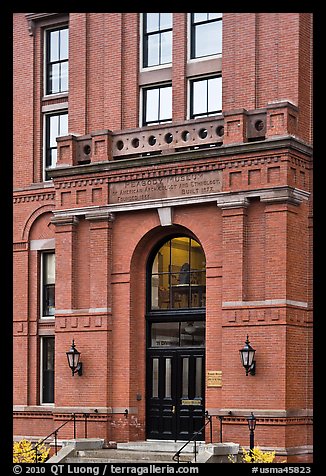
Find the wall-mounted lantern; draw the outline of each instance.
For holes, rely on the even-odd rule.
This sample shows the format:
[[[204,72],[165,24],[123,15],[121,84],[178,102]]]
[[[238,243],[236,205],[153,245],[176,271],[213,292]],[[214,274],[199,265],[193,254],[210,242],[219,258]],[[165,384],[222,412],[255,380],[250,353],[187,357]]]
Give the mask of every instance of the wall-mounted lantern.
[[[255,350],[250,346],[248,335],[244,346],[240,351],[239,350],[242,364],[246,371],[247,376],[249,372],[251,375],[255,375],[255,373],[256,363],[254,359],[255,354]]]
[[[73,339],[72,344],[70,350],[66,352],[67,357],[69,366],[72,371],[72,375],[73,377],[76,372],[80,377],[82,374],[82,362],[80,362],[80,352],[76,349],[75,344]]]

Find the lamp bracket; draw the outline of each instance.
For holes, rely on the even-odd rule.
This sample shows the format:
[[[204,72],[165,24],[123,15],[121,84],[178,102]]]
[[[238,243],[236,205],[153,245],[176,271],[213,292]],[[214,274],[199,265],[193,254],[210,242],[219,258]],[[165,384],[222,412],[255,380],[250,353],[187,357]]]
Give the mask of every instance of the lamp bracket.
[[[255,359],[252,363],[252,364],[247,370],[246,374],[247,376],[249,372],[250,374],[250,375],[254,376],[256,372],[256,363]]]
[[[79,376],[82,376],[82,362],[79,362],[76,368],[72,371],[72,373],[73,377],[76,372]]]

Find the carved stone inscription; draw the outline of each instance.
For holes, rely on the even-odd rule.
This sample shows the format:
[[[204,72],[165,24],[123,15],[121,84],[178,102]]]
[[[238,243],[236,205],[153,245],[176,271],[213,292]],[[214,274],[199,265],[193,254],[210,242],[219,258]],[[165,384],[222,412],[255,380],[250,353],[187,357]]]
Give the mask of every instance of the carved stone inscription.
[[[110,198],[109,203],[115,203],[132,202],[145,200],[205,195],[211,193],[220,192],[222,188],[222,170],[203,172],[152,178],[147,178],[110,184]]]

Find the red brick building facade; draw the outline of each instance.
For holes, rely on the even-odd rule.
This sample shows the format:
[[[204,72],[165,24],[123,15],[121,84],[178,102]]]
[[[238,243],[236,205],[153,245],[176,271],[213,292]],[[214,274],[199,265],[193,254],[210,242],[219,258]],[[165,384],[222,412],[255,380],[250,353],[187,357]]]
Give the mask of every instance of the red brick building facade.
[[[221,421],[223,440],[248,445],[247,417],[253,412],[257,419],[255,442],[262,448],[274,449],[289,461],[312,461],[312,16],[308,13],[143,14],[139,13],[14,13],[14,436],[34,438],[46,436],[75,412],[77,417],[77,436],[83,436],[85,422],[80,414],[88,413],[87,435],[111,441],[158,439],[186,440],[203,425],[205,410],[213,417],[213,442],[220,441]],[[238,355],[248,336],[255,353],[255,375],[246,374]],[[72,374],[65,356],[73,341],[81,355],[82,375]],[[66,425],[59,437],[72,438],[71,426]],[[199,439],[209,439],[206,431]]]

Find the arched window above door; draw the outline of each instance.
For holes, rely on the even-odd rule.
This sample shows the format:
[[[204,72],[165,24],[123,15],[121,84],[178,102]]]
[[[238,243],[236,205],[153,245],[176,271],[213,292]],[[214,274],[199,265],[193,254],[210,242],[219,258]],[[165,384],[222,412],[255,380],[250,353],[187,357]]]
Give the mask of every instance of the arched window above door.
[[[200,244],[195,240],[189,237],[182,236],[172,238],[167,241],[160,247],[153,260],[151,270],[151,293],[150,306],[151,310],[157,310],[199,308],[204,308],[206,304],[206,262],[204,253]]]

